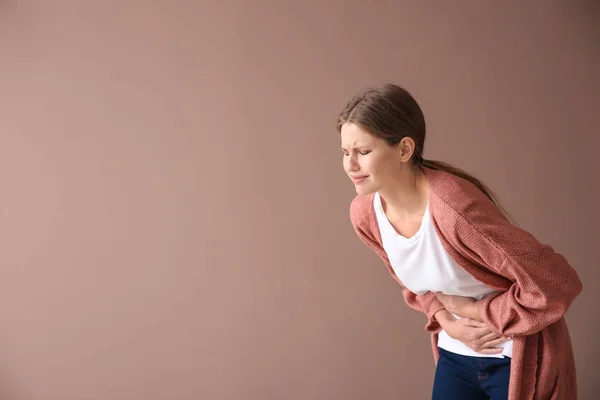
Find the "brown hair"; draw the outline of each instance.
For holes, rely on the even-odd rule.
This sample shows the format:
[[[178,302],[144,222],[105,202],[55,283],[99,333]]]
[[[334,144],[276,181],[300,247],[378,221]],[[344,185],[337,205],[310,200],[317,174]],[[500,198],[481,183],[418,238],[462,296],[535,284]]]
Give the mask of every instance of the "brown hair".
[[[364,89],[352,98],[346,105],[338,117],[337,124],[337,129],[339,133],[343,124],[347,122],[355,123],[376,137],[383,139],[391,146],[396,146],[405,136],[413,139],[415,143],[415,148],[412,158],[413,166],[421,165],[428,168],[447,172],[465,179],[473,184],[478,188],[507,215],[506,211],[499,203],[495,194],[481,181],[465,171],[444,162],[424,159],[423,154],[426,132],[426,125],[424,115],[421,108],[411,94],[405,89],[393,84],[388,83],[381,86]]]

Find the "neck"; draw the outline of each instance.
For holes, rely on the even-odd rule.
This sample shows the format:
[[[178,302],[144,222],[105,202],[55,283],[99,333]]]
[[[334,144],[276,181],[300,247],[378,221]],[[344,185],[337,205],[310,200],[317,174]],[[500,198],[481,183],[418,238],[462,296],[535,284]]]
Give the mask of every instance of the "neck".
[[[422,171],[418,168],[408,168],[398,175],[397,179],[385,188],[378,192],[382,200],[383,206],[386,212],[394,215],[401,216],[420,214],[425,211],[429,198],[429,188],[427,180]]]

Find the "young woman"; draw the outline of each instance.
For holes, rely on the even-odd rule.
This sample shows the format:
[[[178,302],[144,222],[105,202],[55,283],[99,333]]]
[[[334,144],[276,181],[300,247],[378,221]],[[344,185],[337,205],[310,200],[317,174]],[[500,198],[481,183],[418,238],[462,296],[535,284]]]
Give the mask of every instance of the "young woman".
[[[423,113],[416,101],[404,88],[390,84],[363,90],[349,101],[338,117],[337,128],[341,135],[344,168],[355,186],[357,194],[350,207],[351,221],[359,238],[381,258],[396,281],[403,286],[403,296],[408,305],[428,316],[426,330],[431,333],[432,347],[436,368],[433,390],[433,400],[472,399],[513,400],[536,399],[576,399],[576,379],[573,352],[564,314],[582,290],[582,284],[577,274],[564,257],[523,230],[512,224],[490,190],[476,178],[448,164],[423,158],[426,128]]]

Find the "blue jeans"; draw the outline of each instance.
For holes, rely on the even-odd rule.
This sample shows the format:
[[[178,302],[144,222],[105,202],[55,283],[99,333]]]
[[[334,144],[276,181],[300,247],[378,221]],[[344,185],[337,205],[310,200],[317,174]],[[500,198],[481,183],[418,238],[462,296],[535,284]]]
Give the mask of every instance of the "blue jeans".
[[[432,399],[439,400],[507,400],[511,360],[508,356],[503,358],[473,357],[455,354],[439,348],[439,358],[435,374]]]

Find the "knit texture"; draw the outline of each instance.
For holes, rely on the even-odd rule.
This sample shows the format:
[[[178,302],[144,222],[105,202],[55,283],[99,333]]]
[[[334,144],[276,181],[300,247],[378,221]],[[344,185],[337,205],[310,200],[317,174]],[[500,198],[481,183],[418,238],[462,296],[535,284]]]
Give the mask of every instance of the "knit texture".
[[[565,258],[548,245],[540,243],[533,235],[511,223],[496,205],[492,202],[473,184],[453,174],[422,167],[430,185],[429,211],[436,231],[446,250],[456,263],[478,280],[500,291],[477,302],[478,309],[485,323],[499,335],[514,336],[509,389],[509,400],[544,399],[572,400],[577,398],[576,375],[572,346],[564,315],[573,301],[582,292],[582,284],[576,272]],[[381,258],[391,275],[402,287],[403,298],[410,307],[427,315],[426,331],[430,332],[433,355],[436,363],[438,359],[437,337],[441,328],[433,315],[444,307],[431,292],[421,295],[410,292],[395,275],[383,246],[373,206],[373,194],[355,196],[350,208],[351,222],[359,238]]]

